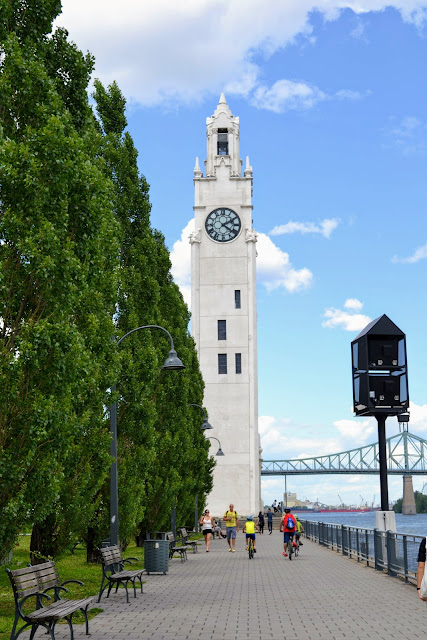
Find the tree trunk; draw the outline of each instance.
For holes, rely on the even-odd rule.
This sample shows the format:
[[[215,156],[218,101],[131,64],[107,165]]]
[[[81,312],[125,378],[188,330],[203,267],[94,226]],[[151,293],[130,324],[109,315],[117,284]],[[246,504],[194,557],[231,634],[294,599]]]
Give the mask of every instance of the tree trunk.
[[[146,532],[145,528],[141,523],[139,534],[136,535],[136,541],[137,547],[144,547],[144,542],[146,538]]]
[[[96,547],[95,540],[95,529],[88,527],[87,532],[86,548],[87,550],[86,555],[87,553],[87,563],[98,563],[100,559],[99,558],[99,554]]]
[[[49,515],[43,522],[33,524],[30,545],[30,558],[33,565],[41,564],[50,558],[54,558],[57,552],[55,529],[56,529],[54,515]]]

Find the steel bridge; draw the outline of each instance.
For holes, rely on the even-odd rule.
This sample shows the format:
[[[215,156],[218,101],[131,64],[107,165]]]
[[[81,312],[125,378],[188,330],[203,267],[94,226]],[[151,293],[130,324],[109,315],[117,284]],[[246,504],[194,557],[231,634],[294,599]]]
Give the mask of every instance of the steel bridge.
[[[261,476],[325,474],[379,474],[378,443],[374,443],[363,447],[329,455],[298,459],[282,460],[262,460]],[[386,440],[387,454],[387,474],[427,475],[427,465],[426,461],[427,449],[427,441],[406,431],[404,431]]]

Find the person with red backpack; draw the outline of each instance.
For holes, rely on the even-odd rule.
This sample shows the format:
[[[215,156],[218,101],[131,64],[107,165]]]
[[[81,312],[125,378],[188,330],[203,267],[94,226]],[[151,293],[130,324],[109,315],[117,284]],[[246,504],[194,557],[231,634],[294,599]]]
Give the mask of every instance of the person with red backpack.
[[[284,535],[284,550],[282,554],[286,557],[288,556],[287,549],[288,543],[292,544],[293,537],[295,533],[296,529],[296,522],[295,518],[291,513],[289,508],[285,508],[284,514],[282,520],[280,527],[280,531],[283,531]]]

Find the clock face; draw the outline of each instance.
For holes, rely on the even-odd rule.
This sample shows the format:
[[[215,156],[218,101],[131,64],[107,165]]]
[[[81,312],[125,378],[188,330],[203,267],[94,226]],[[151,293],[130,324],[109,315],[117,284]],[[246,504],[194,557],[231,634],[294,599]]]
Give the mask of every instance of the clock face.
[[[236,238],[240,231],[241,227],[241,222],[239,217],[233,210],[226,208],[218,208],[213,211],[207,216],[205,224],[206,231],[213,240],[220,242],[227,242]]]

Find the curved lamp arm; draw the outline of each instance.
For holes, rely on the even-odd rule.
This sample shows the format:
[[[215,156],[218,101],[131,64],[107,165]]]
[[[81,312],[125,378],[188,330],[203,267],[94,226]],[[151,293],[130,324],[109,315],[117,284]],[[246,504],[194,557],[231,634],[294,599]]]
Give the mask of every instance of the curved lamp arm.
[[[156,328],[161,330],[165,332],[169,337],[171,345],[171,349],[174,349],[174,345],[172,337],[170,333],[164,328],[160,326],[156,325],[144,325],[131,330],[123,336],[117,341],[117,346],[125,338],[131,334],[139,330],[149,328]]]
[[[217,441],[219,446],[218,450],[216,454],[216,456],[223,456],[225,455],[223,451],[222,452],[221,444],[218,438],[214,437],[209,437],[206,439],[213,439]]]
[[[203,412],[204,417],[203,422],[201,428],[203,430],[211,429],[213,428],[211,424],[209,423],[207,419],[207,415],[205,410],[201,405],[197,404],[189,404],[188,406],[196,407],[200,408]]]
[[[184,369],[185,367],[182,362],[177,356],[174,346],[173,340],[171,335],[164,327],[157,325],[145,325],[136,328],[130,331],[123,336],[117,342],[117,346],[128,336],[133,333],[142,329],[149,329],[154,328],[159,329],[166,333],[170,339],[171,347],[168,357],[163,365],[162,369],[167,370],[173,370]]]
[[[111,438],[110,453],[113,460],[110,469],[110,544],[119,545],[118,499],[118,481],[117,458],[117,403],[115,400],[110,407],[110,424]],[[170,340],[171,347],[167,358],[162,368],[164,370],[178,370],[186,368],[177,355],[171,334],[165,328],[158,325],[143,325],[128,332],[118,340],[116,344],[118,345],[128,336],[133,333],[142,329],[149,329],[154,328],[159,329],[166,333]],[[112,385],[111,390],[115,391],[117,385]]]
[[[196,407],[200,408],[203,412],[204,418],[207,419],[207,415],[205,410],[202,405],[196,404],[190,403],[192,404],[188,404],[188,406]]]

